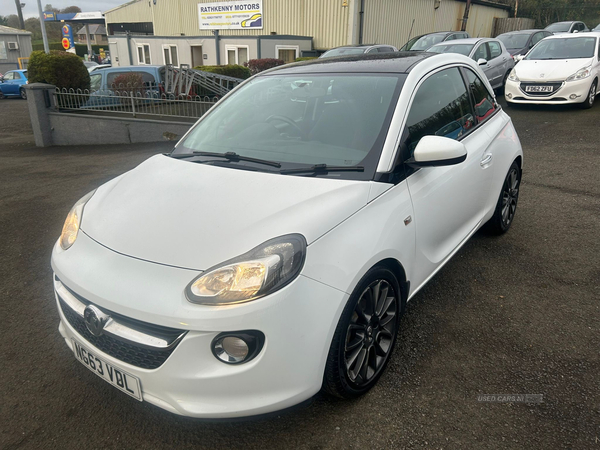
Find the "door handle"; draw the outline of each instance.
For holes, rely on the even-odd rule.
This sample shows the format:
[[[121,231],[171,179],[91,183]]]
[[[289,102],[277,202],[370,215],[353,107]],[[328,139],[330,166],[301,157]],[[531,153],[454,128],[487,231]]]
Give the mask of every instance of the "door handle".
[[[485,155],[483,159],[481,160],[480,164],[482,167],[487,165],[492,161],[493,157],[492,153]]]

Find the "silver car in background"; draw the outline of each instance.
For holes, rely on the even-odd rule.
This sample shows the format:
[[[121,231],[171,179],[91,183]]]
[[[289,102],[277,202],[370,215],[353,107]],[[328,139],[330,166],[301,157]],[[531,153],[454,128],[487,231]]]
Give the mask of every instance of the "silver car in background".
[[[483,38],[470,38],[468,39],[460,39],[448,42],[437,44],[430,48],[427,52],[440,53],[458,53],[467,56],[476,61],[483,71],[494,89],[502,89],[509,74],[515,64],[511,55],[502,42],[497,39]]]

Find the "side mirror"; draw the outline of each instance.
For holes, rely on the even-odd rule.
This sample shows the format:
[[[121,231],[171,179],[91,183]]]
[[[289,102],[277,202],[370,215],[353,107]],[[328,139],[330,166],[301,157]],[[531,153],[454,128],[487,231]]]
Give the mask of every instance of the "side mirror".
[[[414,156],[406,162],[415,167],[444,166],[459,164],[466,160],[467,154],[467,150],[463,143],[456,140],[440,136],[430,135],[421,138],[414,151]]]
[[[480,58],[479,60],[478,58],[477,64],[481,66],[483,65],[487,65],[488,61],[486,59],[482,58]]]
[[[521,55],[516,55],[514,58],[516,62],[518,62],[524,59],[525,57],[525,55],[519,54]]]
[[[575,30],[571,33],[577,33],[580,31],[577,30]]]

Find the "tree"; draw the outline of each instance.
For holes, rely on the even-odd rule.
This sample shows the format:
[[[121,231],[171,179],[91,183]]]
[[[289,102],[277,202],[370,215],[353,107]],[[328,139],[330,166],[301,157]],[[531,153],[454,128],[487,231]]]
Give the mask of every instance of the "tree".
[[[518,16],[535,19],[537,27],[543,28],[551,23],[560,21],[579,20],[584,22],[593,27],[600,22],[600,0],[519,0],[518,12]]]
[[[76,6],[70,6],[65,8],[60,11],[61,14],[77,13],[81,13],[82,11],[80,7]]]
[[[19,29],[20,27],[19,19],[17,15],[16,14],[12,14],[8,16],[7,17],[7,21],[6,26]]]
[[[0,14],[0,25],[4,26],[8,26],[8,16],[1,16]]]

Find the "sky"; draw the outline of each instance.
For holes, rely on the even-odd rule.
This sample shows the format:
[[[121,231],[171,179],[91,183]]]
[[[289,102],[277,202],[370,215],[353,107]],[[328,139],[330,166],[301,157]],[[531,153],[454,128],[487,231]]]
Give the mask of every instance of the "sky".
[[[42,9],[47,4],[51,4],[55,8],[62,9],[68,6],[79,6],[83,12],[104,11],[108,10],[125,3],[130,0],[41,0]],[[37,0],[19,0],[26,5],[22,9],[24,18],[34,17],[38,17],[38,11]],[[0,0],[0,15],[7,16],[13,14],[17,14],[15,0]]]

